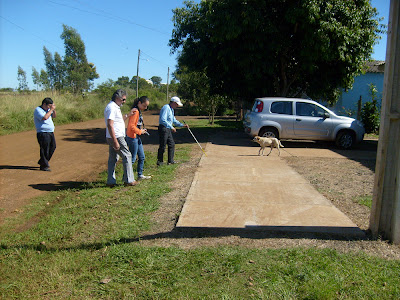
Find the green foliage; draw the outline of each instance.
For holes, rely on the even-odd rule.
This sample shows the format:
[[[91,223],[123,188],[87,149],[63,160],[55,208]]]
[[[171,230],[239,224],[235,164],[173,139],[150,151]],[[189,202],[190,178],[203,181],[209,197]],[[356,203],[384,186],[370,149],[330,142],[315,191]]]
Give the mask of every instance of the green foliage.
[[[174,9],[174,31],[169,43],[173,52],[179,51],[178,68],[187,67],[190,72],[197,72],[205,70],[210,82],[212,94],[226,95],[231,97],[251,100],[255,97],[264,96],[297,96],[304,94],[317,99],[321,98],[334,103],[341,88],[349,89],[352,85],[354,76],[361,72],[362,66],[372,53],[372,47],[378,38],[380,32],[376,9],[372,7],[369,1],[327,0],[288,1],[268,0],[258,1],[223,0],[217,1],[185,2],[185,7]]]
[[[372,196],[370,195],[362,195],[364,196],[360,196],[356,197],[354,201],[360,204],[368,207],[369,208],[373,207],[372,206]]]
[[[139,81],[137,84],[137,77],[135,76],[133,76],[130,82],[130,86],[131,88],[136,90],[137,85],[139,89],[139,90],[149,88],[153,86],[145,80],[147,79],[141,78],[139,75]]]
[[[39,72],[37,71],[35,67],[32,67],[32,79],[34,84],[36,85],[37,89],[39,89],[41,87],[40,76]]]
[[[152,84],[156,87],[160,87],[161,85],[162,78],[158,76],[154,76],[149,79],[154,83]]]
[[[23,91],[27,91],[29,90],[26,79],[26,73],[19,65],[18,68],[18,77],[19,85],[18,90],[22,92]]]
[[[2,135],[34,129],[33,114],[34,109],[41,104],[42,100],[46,97],[50,97],[54,100],[57,107],[57,118],[53,119],[56,126],[73,122],[81,121],[85,121],[98,118],[102,118],[106,103],[103,99],[99,99],[99,96],[95,94],[89,94],[85,97],[83,106],[81,96],[68,93],[60,94],[56,93],[38,92],[32,92],[28,95],[25,93],[6,93],[0,95],[0,135]]]
[[[204,112],[209,116],[209,120],[212,125],[214,122],[214,118],[218,110],[221,106],[226,105],[228,101],[227,97],[217,94],[213,94],[210,87],[210,80],[207,75],[205,70],[196,72],[190,72],[185,68],[181,68],[176,75],[180,82],[178,89],[178,93],[183,97],[188,100],[194,103],[196,107],[192,109],[192,105],[188,102],[186,105],[187,112],[191,112],[197,115]]]
[[[41,69],[40,78],[40,84],[45,88],[43,89],[47,90],[51,89],[51,87],[48,74],[47,73],[45,70]]]
[[[98,85],[94,92],[99,95],[100,99],[110,100],[112,95],[116,89],[121,88],[125,89],[128,95],[127,107],[130,107],[136,97],[136,80],[136,76],[132,77],[133,82],[126,82],[126,76],[118,77],[118,81],[114,81],[110,79]],[[154,87],[143,79],[139,77],[139,96],[147,96],[150,100],[150,104],[147,110],[156,110],[160,109],[164,104],[168,103],[169,99],[166,99],[166,90],[163,85],[160,88]],[[170,95],[175,95],[173,90],[170,90]]]
[[[378,106],[377,96],[377,92],[376,87],[372,84],[371,83],[369,87],[370,89],[371,101],[366,102],[362,108],[361,111],[361,120],[364,125],[366,133],[378,133],[380,124],[380,109]]]
[[[59,53],[55,52],[54,56],[45,46],[43,49],[46,71],[42,69],[39,77],[37,72],[33,72],[32,76],[34,80],[35,84],[39,85],[47,90],[50,89],[58,91],[69,91],[75,94],[82,93],[88,90],[92,87],[92,81],[100,76],[96,72],[94,64],[87,61],[85,50],[85,46],[78,32],[73,28],[63,24],[63,32],[60,37],[64,40],[65,52],[64,59]]]
[[[8,92],[12,92],[15,90],[12,88],[0,88],[0,92],[5,92],[10,93]]]
[[[122,77],[118,77],[117,81],[114,83],[122,87],[129,87],[130,83],[129,78],[128,76],[120,76]]]
[[[68,88],[72,90],[73,93],[81,93],[91,88],[91,84],[90,82],[99,77],[96,71],[95,67],[92,63],[88,63],[85,52],[85,46],[80,36],[75,29],[66,25],[63,25],[63,32],[60,37],[64,40],[65,52],[64,62],[66,73],[66,81],[68,84]]]
[[[97,88],[93,91],[99,95],[100,99],[105,99],[103,100],[110,99],[111,101],[111,97],[117,88],[116,87],[116,81],[115,83],[112,79],[108,79],[108,80],[102,83],[97,85]]]

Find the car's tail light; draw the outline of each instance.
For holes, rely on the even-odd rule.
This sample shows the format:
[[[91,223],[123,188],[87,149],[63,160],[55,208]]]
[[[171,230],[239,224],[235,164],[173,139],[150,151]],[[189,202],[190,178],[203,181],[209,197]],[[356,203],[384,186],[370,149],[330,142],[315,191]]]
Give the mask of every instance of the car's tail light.
[[[263,102],[261,101],[257,101],[256,107],[255,108],[255,112],[262,112],[263,110]]]

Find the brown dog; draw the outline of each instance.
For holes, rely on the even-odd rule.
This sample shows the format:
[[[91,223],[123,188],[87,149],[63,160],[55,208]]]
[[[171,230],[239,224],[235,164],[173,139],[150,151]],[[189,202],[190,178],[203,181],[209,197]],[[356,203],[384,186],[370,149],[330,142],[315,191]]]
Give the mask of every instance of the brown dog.
[[[263,156],[264,150],[266,147],[270,147],[271,148],[269,154],[268,152],[267,156],[271,153],[273,148],[277,148],[278,149],[279,157],[280,155],[280,147],[284,147],[281,143],[277,138],[269,138],[265,137],[255,136],[253,140],[251,141],[257,142],[260,146],[259,155],[261,155],[261,150]]]

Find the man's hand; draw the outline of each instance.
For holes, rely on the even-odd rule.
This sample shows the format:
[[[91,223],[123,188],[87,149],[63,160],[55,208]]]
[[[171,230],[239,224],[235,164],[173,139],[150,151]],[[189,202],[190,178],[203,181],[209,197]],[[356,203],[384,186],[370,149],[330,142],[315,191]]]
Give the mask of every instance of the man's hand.
[[[121,148],[120,147],[119,143],[115,135],[114,126],[114,120],[110,119],[107,120],[107,125],[110,135],[111,139],[113,140],[113,144],[112,146],[115,151],[117,151]]]
[[[185,123],[184,126],[185,128],[189,128],[189,125]]]
[[[174,128],[171,128],[171,130],[174,134],[176,132],[176,128],[172,127]]]
[[[113,142],[113,148],[116,152],[117,151],[120,149],[120,145],[117,139],[114,139]]]

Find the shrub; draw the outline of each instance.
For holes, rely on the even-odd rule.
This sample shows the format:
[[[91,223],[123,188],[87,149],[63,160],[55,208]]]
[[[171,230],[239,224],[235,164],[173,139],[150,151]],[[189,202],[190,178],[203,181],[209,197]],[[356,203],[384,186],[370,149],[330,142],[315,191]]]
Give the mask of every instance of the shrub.
[[[372,100],[373,101],[367,102],[365,103],[361,110],[361,121],[363,122],[365,129],[366,133],[376,133],[379,131],[380,119],[380,107],[378,106],[377,97],[377,91],[374,85],[370,83],[370,93]]]

